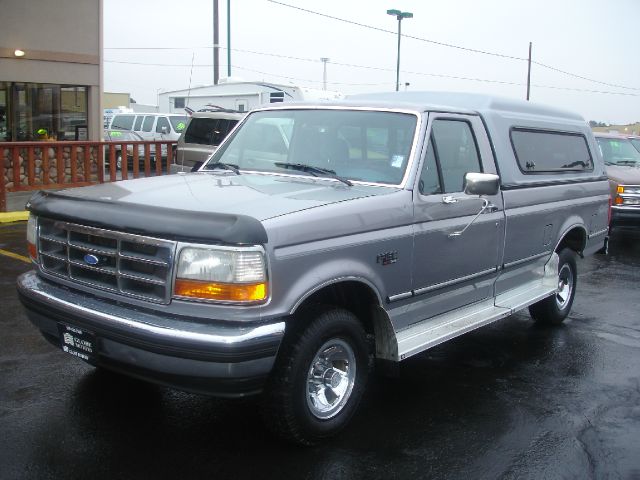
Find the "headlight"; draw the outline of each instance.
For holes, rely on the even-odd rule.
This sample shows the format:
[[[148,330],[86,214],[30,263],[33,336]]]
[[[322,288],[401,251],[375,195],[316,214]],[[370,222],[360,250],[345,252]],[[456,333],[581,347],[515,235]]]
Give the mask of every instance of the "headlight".
[[[264,257],[262,251],[251,249],[242,249],[230,250],[210,248],[196,248],[188,247],[181,250],[177,270],[174,292],[175,296],[182,297],[233,302],[258,302],[266,299],[268,290]]]
[[[617,189],[617,193],[620,194],[640,194],[640,186],[633,185],[633,186],[622,185],[618,185]]]
[[[28,220],[26,234],[27,246],[29,255],[33,261],[37,261],[37,249],[36,245],[37,239],[37,221],[36,217],[30,214]]]
[[[640,194],[640,186],[636,185],[618,185],[616,191],[617,195],[614,199],[614,204],[623,206],[626,205],[634,205],[632,206],[640,205],[640,198],[633,196],[626,196],[629,195],[636,195]]]

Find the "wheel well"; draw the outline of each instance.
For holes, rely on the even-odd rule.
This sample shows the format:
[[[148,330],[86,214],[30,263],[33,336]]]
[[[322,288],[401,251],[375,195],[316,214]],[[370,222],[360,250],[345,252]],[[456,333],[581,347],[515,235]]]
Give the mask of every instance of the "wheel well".
[[[573,250],[581,255],[585,247],[586,243],[586,233],[584,229],[580,227],[575,227],[566,233],[558,245],[556,249],[557,252],[561,251],[564,248],[569,248]]]
[[[349,281],[344,281],[328,285],[315,292],[306,299],[304,301],[297,310],[300,311],[314,305],[330,305],[346,309],[355,315],[362,323],[367,333],[374,334],[374,327],[372,311],[379,303],[378,297],[371,287],[361,282],[351,280]]]

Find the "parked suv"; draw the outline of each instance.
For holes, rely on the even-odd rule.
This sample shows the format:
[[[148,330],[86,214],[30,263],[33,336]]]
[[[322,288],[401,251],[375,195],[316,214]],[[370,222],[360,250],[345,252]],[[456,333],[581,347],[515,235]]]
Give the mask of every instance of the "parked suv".
[[[374,365],[391,367],[439,344],[527,308],[536,322],[558,325],[568,316],[577,290],[577,259],[602,249],[608,230],[608,181],[591,129],[580,116],[528,102],[461,94],[400,92],[352,98],[335,103],[281,104],[251,112],[197,172],[35,194],[28,204],[27,242],[34,269],[18,278],[18,292],[31,321],[53,344],[84,361],[128,375],[200,393],[237,397],[261,392],[264,421],[278,435],[301,444],[313,444],[341,430],[355,413]]]
[[[186,115],[176,114],[146,113],[130,114],[127,113],[123,114],[116,114],[112,119],[110,125],[109,130],[114,131],[132,131],[144,141],[177,141],[180,136],[186,127],[188,117]],[[167,157],[167,146],[162,144],[162,157]],[[151,154],[155,159],[155,145],[150,145]],[[144,149],[141,145],[139,148],[139,156],[144,157]]]
[[[616,134],[596,133],[595,136],[605,163],[610,185],[612,202],[611,211],[611,227],[631,227],[636,228],[640,227],[640,153],[633,143],[636,140],[622,135]]]
[[[202,164],[215,150],[229,133],[246,114],[221,108],[215,110],[203,110],[194,112],[178,140],[174,162],[171,166],[171,173],[191,171],[194,166]]]

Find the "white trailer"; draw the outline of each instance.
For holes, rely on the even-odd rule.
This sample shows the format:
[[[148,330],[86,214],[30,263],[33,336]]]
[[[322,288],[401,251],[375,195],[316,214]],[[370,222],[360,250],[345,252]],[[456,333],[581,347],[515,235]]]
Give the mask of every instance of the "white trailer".
[[[217,85],[203,86],[189,89],[163,92],[159,93],[159,112],[168,113],[184,113],[186,108],[196,111],[208,107],[218,107],[245,112],[263,105],[292,101],[317,100],[335,100],[345,98],[340,92],[318,90],[292,85],[284,85],[261,82],[252,82],[229,80],[223,81]]]

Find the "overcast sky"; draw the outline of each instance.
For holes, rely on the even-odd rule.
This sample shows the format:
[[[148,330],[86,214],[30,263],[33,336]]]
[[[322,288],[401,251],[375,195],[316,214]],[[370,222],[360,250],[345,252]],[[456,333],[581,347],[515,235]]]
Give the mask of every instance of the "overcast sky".
[[[388,8],[411,12],[415,17],[402,22],[401,65],[401,89],[421,90],[471,91],[525,99],[529,42],[533,42],[533,56],[531,100],[576,111],[586,119],[618,124],[640,121],[640,41],[637,26],[640,15],[640,0],[539,0],[531,2],[512,0],[231,0],[231,75],[240,79],[322,88],[322,57],[327,57],[327,88],[347,94],[395,90],[398,21],[385,13]],[[133,9],[130,0],[104,0],[104,91],[127,92],[139,103],[156,104],[157,92],[213,84],[213,0],[137,0]],[[220,22],[220,77],[227,77],[227,0],[219,0]],[[326,17],[332,16],[375,28],[368,28]],[[503,56],[476,53],[463,49],[479,50]],[[326,15],[308,13],[292,6]]]

